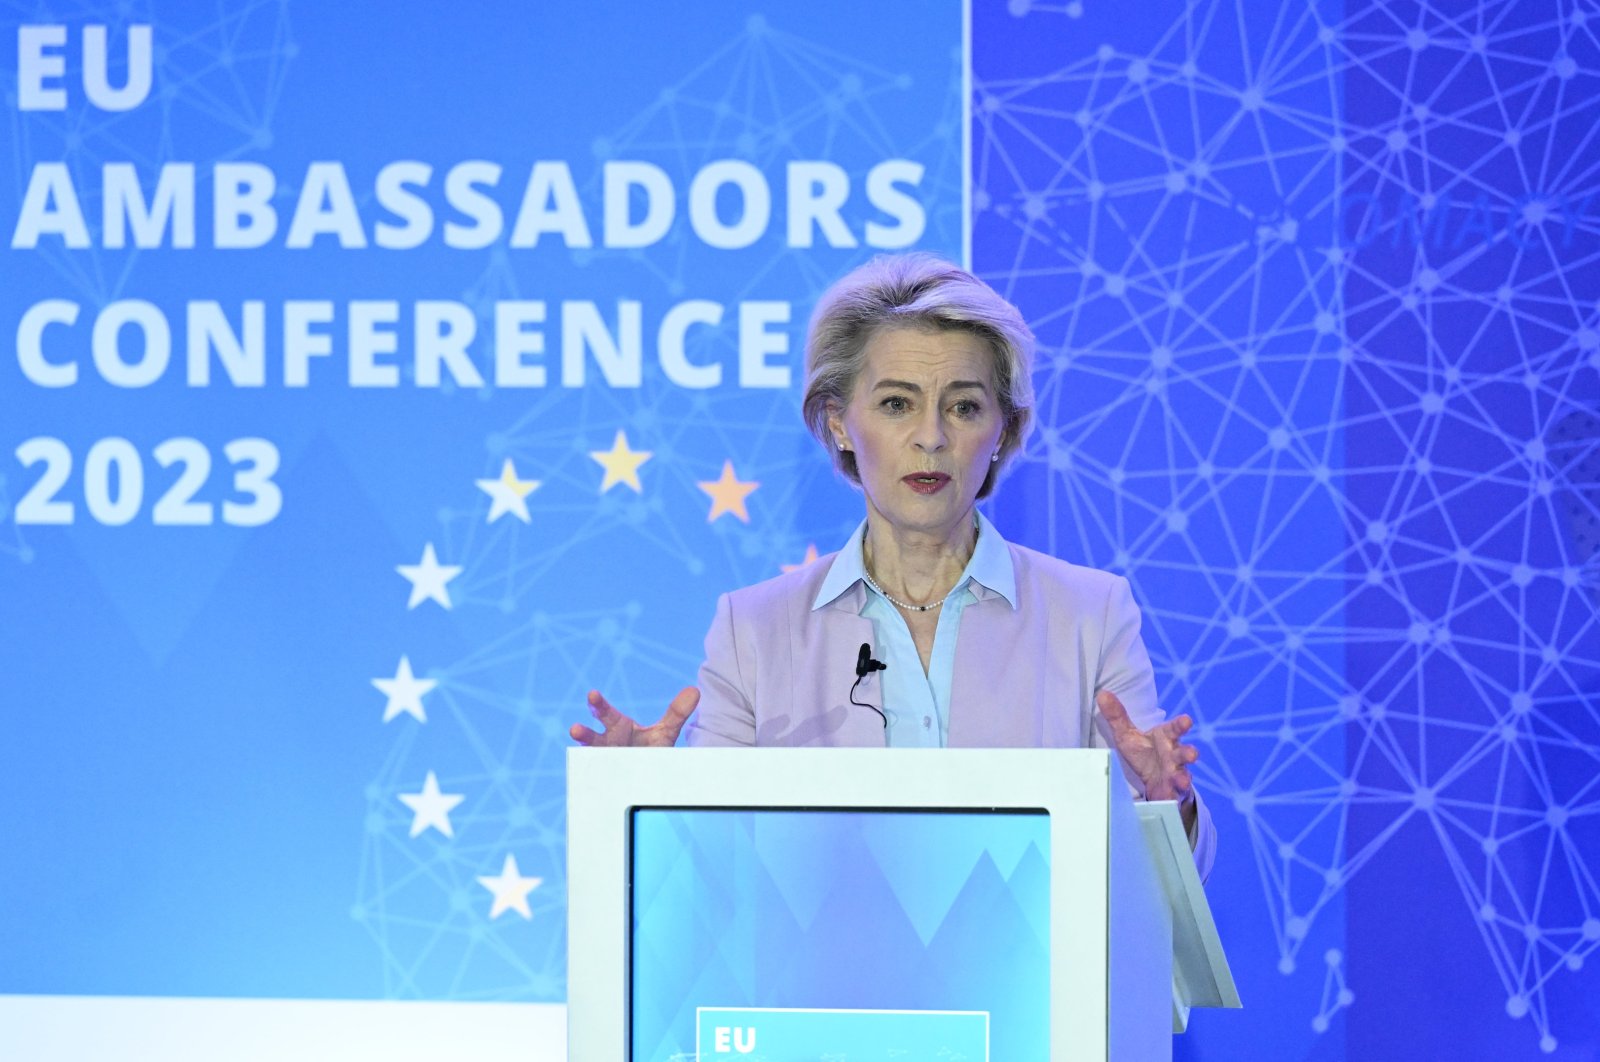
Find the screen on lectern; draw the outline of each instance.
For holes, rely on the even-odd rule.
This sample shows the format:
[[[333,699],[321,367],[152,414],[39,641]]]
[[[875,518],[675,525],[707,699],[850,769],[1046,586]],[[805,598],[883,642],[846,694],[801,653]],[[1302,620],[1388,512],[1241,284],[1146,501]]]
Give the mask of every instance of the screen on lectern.
[[[1041,810],[733,809],[729,808],[634,808],[630,840],[629,1039],[632,1062],[728,1058],[881,1060],[923,1058],[1029,1060],[1049,1057],[1049,816]]]

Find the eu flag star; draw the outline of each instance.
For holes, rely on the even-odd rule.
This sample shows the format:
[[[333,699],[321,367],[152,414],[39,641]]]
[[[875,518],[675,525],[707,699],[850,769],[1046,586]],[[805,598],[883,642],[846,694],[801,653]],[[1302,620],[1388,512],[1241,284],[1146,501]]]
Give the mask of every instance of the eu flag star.
[[[462,566],[440,564],[432,542],[426,544],[421,561],[415,565],[398,565],[395,569],[412,584],[407,609],[414,609],[425,601],[431,600],[448,610],[452,605],[447,584],[462,572]]]
[[[624,484],[632,488],[635,492],[642,493],[642,486],[638,472],[640,466],[652,456],[651,452],[630,450],[624,431],[618,429],[613,445],[609,451],[592,451],[589,455],[604,468],[605,474],[599,491],[603,494],[617,484]]]
[[[785,564],[781,565],[782,571],[786,573],[794,571],[806,566],[817,560],[819,556],[817,549],[814,543],[810,543],[807,548],[804,557],[799,563],[793,564]]]
[[[531,919],[532,915],[527,899],[528,894],[542,883],[542,878],[523,876],[513,855],[508,854],[499,876],[478,876],[477,881],[494,895],[489,917],[494,920],[507,911],[515,911],[525,919]]]
[[[539,481],[519,479],[511,459],[506,458],[500,476],[495,479],[480,479],[475,481],[478,487],[487,493],[492,501],[486,522],[493,524],[500,516],[510,513],[524,523],[531,522],[526,500],[527,496],[541,485]]]
[[[745,523],[749,523],[749,516],[745,503],[746,497],[760,486],[759,482],[741,481],[736,477],[731,461],[725,461],[721,477],[715,481],[698,481],[698,487],[712,498],[712,505],[707,522],[713,522],[723,515],[733,515]]]
[[[371,684],[387,697],[383,720],[386,724],[402,713],[410,714],[419,722],[427,722],[422,698],[437,686],[437,680],[417,678],[412,670],[408,657],[402,655],[394,678],[373,678]]]
[[[465,799],[463,794],[449,794],[441,792],[435,772],[430,770],[427,774],[421,792],[397,794],[399,800],[413,811],[413,819],[410,829],[410,837],[415,838],[429,828],[435,828],[446,837],[453,838],[453,828],[448,816],[450,812]]]

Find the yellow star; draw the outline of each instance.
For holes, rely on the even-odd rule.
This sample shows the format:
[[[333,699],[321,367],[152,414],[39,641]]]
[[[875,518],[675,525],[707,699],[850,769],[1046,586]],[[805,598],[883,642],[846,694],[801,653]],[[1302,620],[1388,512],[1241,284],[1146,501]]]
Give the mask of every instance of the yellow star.
[[[642,486],[638,473],[639,467],[652,456],[651,452],[630,450],[624,432],[619,429],[616,434],[613,446],[609,451],[593,451],[589,455],[606,469],[600,492],[604,493],[619,483],[628,485],[637,492],[642,493]]]
[[[781,565],[782,571],[786,573],[797,570],[817,560],[819,555],[816,547],[814,543],[808,545],[805,555],[801,562],[794,564],[787,564]]]
[[[742,482],[737,479],[731,461],[725,461],[720,479],[715,481],[698,481],[698,487],[712,497],[713,503],[707,522],[713,522],[722,515],[731,514],[747,524],[749,517],[745,504],[746,497],[760,486],[759,482]]]
[[[501,475],[496,479],[476,479],[476,485],[491,497],[491,507],[486,521],[492,523],[502,515],[510,513],[526,524],[531,522],[526,502],[527,496],[541,485],[539,481],[525,481],[518,478],[511,459],[507,458],[504,463]]]

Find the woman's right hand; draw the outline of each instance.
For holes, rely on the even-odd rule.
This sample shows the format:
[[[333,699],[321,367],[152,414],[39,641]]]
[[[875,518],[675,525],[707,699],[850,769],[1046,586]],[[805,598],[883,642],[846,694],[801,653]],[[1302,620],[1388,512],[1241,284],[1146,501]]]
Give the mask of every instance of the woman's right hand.
[[[569,732],[573,740],[580,744],[591,747],[671,747],[675,744],[685,723],[698,704],[701,692],[695,687],[686,687],[673,698],[661,719],[654,726],[642,726],[616,709],[597,691],[590,691],[587,698],[591,715],[600,723],[602,730],[598,732],[582,724],[574,724]]]

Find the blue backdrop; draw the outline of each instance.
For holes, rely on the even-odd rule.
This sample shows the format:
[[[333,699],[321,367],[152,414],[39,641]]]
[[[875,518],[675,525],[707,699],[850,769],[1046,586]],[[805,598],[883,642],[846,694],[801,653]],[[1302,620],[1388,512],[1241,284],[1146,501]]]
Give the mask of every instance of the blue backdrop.
[[[1575,4],[1095,4],[980,5],[974,18],[974,250],[977,269],[1023,306],[1045,345],[1038,381],[1047,424],[996,506],[1000,526],[1041,549],[1127,573],[1141,600],[1167,706],[1193,712],[1226,854],[1209,884],[1248,1009],[1241,1022],[1206,1022],[1180,1045],[1188,1058],[1274,1058],[1593,1057],[1600,1035],[1592,957],[1600,943],[1595,770],[1600,758],[1600,677],[1595,518],[1600,501],[1596,92],[1596,13]]]
[[[715,594],[838,546],[860,513],[796,418],[799,343],[812,300],[834,277],[878,250],[913,245],[960,256],[1023,309],[1040,337],[1040,427],[990,513],[1011,538],[1133,579],[1168,708],[1193,712],[1223,849],[1210,889],[1247,1010],[1199,1019],[1179,1050],[1191,1058],[1426,1058],[1468,1030],[1474,1057],[1592,1057],[1599,1048],[1600,810],[1600,284],[1597,9],[1591,4],[1160,3],[708,4],[655,16],[569,3],[510,13],[426,6],[80,4],[6,11],[0,271],[0,658],[0,992],[555,1001],[564,998],[562,749],[589,687],[647,715],[692,677]]]

